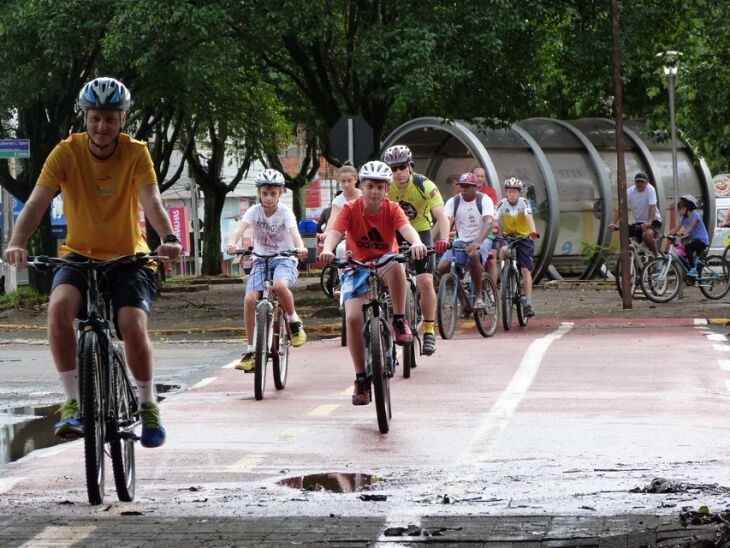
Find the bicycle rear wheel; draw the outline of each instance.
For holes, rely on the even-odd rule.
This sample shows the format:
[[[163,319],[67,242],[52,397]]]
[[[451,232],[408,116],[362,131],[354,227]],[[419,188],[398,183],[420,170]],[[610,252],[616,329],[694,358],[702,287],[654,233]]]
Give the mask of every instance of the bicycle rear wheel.
[[[658,303],[665,303],[670,301],[678,294],[682,279],[677,264],[668,257],[658,257],[651,260],[643,267],[640,279],[640,283],[643,293],[652,301]]]
[[[441,277],[439,285],[437,309],[438,323],[439,333],[443,339],[448,339],[452,338],[456,328],[458,309],[458,290],[459,282],[456,276],[452,273],[447,273]]]
[[[256,334],[255,357],[254,382],[254,391],[255,399],[259,400],[263,399],[265,391],[266,373],[270,343],[271,324],[272,320],[268,307],[264,306],[257,306],[256,313]]]
[[[324,294],[331,298],[334,298],[334,294],[340,287],[340,283],[339,272],[337,268],[331,265],[328,265],[322,269],[320,276],[320,286]]]
[[[382,329],[388,329],[387,325],[378,318],[371,317],[369,328],[369,345],[372,374],[372,378],[373,388],[379,431],[384,434],[389,431],[389,420],[391,416],[389,381],[385,361],[386,351],[386,339],[383,335]]]
[[[97,333],[91,330],[83,332],[80,339],[79,370],[81,377],[81,395],[82,415],[84,431],[85,472],[86,478],[88,499],[90,504],[95,505],[101,504],[104,496],[104,420],[102,411],[105,407],[102,388],[102,357]]]
[[[283,308],[279,305],[277,316],[277,320],[274,328],[276,332],[273,338],[272,345],[272,366],[275,388],[280,390],[285,388],[288,371],[288,363],[290,343],[289,334],[287,327],[287,322]]]
[[[509,260],[504,262],[501,274],[501,298],[502,320],[503,328],[507,331],[511,329],[512,317],[512,307],[514,292],[515,292],[511,272]]]
[[[639,284],[638,281],[638,273],[636,271],[636,266],[634,258],[634,252],[630,250],[629,253],[629,270],[631,283],[630,284],[632,297],[634,295]],[[622,263],[619,255],[616,264],[614,274],[617,290],[620,296],[623,296],[622,292],[621,267]]]
[[[485,274],[482,279],[481,297],[485,305],[483,309],[475,310],[474,315],[477,328],[482,336],[486,337],[490,337],[494,335],[497,329],[499,312],[498,309],[498,300],[496,286],[490,277]]]
[[[704,260],[705,264],[702,268],[701,275],[698,281],[699,288],[703,295],[710,299],[720,299],[726,295],[730,289],[730,266],[726,260],[720,255],[710,255]]]
[[[130,502],[134,499],[135,489],[135,468],[134,435],[132,429],[136,422],[137,400],[128,376],[123,352],[121,348],[112,347],[113,357],[113,420],[109,425],[110,449],[115,485],[119,501]]]
[[[411,344],[403,347],[403,378],[409,378],[411,373],[411,369],[416,366],[415,359],[415,352],[417,333],[417,319],[416,298],[410,286],[406,288],[405,320],[409,326],[413,335],[414,340]]]

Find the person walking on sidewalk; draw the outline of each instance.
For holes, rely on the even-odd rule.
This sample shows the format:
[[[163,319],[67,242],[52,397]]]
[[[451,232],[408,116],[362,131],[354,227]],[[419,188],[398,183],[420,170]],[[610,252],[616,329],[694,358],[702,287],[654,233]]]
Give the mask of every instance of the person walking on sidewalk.
[[[411,245],[410,252],[413,259],[423,259],[428,252],[399,205],[386,198],[393,174],[387,165],[378,161],[372,161],[363,165],[359,173],[362,196],[344,204],[325,241],[320,260],[325,266],[333,262],[335,247],[342,237],[346,234],[346,247],[355,260],[362,262],[372,261],[398,251],[396,232]],[[341,274],[343,299],[345,304],[347,342],[356,375],[352,400],[353,405],[367,405],[371,402],[370,386],[365,375],[365,350],[363,340],[363,321],[362,306],[369,297],[369,274],[366,269],[355,267],[346,270]],[[378,270],[383,283],[389,289],[393,307],[393,333],[395,343],[402,346],[413,344],[413,337],[404,315],[407,286],[405,271],[402,264],[392,262]]]
[[[388,193],[388,199],[399,204],[409,220],[411,225],[418,233],[421,241],[427,246],[431,246],[432,241],[431,229],[436,222],[438,234],[433,245],[437,254],[442,255],[447,249],[450,225],[441,195],[435,184],[423,175],[414,173],[411,149],[403,145],[388,147],[382,159],[393,171],[393,182]],[[437,299],[434,284],[435,256],[429,256],[413,262],[424,321],[424,330],[422,352],[427,355],[433,354],[437,348],[434,327],[437,305]]]
[[[174,260],[180,255],[182,248],[162,203],[153,164],[146,143],[134,139],[121,131],[131,104],[131,96],[124,84],[113,78],[101,77],[84,84],[77,101],[84,114],[86,132],[73,134],[55,147],[46,160],[36,184],[20,215],[5,255],[6,261],[22,269],[27,262],[26,244],[58,190],[63,194],[67,224],[67,236],[60,252],[64,257],[103,260],[149,250],[141,231],[138,213],[140,203],[154,230],[162,236],[162,243],[155,252]],[[124,342],[125,354],[137,385],[143,426],[141,440],[143,447],[159,447],[165,442],[166,434],[161,422],[154,392],[152,347],[147,330],[148,318],[155,295],[154,271],[147,267],[125,266],[108,271],[105,286],[111,296],[115,324]],[[79,419],[79,387],[73,319],[85,314],[86,279],[78,270],[65,266],[55,270],[48,310],[48,337],[50,350],[67,399],[60,409],[60,421],[55,424],[55,435],[66,438],[83,436],[83,426]]]
[[[257,177],[255,182],[260,203],[248,209],[230,236],[226,252],[233,255],[238,249],[238,244],[244,232],[251,227],[253,232],[254,252],[263,255],[270,255],[278,252],[296,249],[300,258],[304,259],[308,253],[297,227],[296,219],[291,209],[279,201],[284,191],[285,179],[281,173],[273,169],[264,169]],[[270,261],[269,266],[273,271],[273,283],[272,290],[283,307],[289,322],[292,346],[297,347],[302,346],[306,341],[306,335],[301,320],[296,313],[294,298],[290,289],[298,278],[297,257],[282,257]],[[247,336],[247,347],[236,369],[251,372],[255,366],[255,348],[253,338],[255,331],[255,311],[259,293],[263,291],[266,274],[264,270],[264,260],[255,258],[248,278],[244,300],[244,319]]]

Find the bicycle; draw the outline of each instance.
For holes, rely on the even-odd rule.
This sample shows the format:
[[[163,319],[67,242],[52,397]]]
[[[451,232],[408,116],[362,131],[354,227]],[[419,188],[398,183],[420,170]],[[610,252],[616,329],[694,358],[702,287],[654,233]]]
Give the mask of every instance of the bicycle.
[[[325,295],[332,299],[339,299],[339,294],[341,287],[341,282],[338,269],[332,265],[327,265],[322,270],[320,274],[320,287]],[[344,307],[340,305],[341,327],[340,340],[341,346],[347,346],[346,337],[346,320]]]
[[[420,292],[418,288],[415,271],[413,269],[413,261],[409,258],[405,265],[407,285],[405,311],[405,319],[409,326],[414,339],[413,344],[403,349],[403,378],[410,378],[411,370],[417,366],[416,355],[423,355],[422,348],[422,342],[419,330],[423,321],[423,317],[420,304]],[[403,243],[398,250],[402,253],[407,253],[409,246]],[[433,247],[427,247],[427,256],[436,252]]]
[[[650,251],[643,241],[638,244],[631,236],[629,239],[629,259],[631,282],[631,296],[635,295],[637,289],[640,285],[640,278],[641,272],[648,261],[653,257]],[[614,274],[617,291],[622,297],[621,262],[620,253],[615,264]]]
[[[516,312],[518,322],[521,327],[526,327],[529,319],[526,314],[524,296],[524,284],[521,270],[517,265],[517,243],[521,240],[530,238],[526,237],[515,237],[505,236],[498,239],[503,241],[508,250],[506,255],[502,260],[502,266],[500,270],[500,279],[502,320],[503,328],[507,331],[511,329],[513,307]]]
[[[475,295],[475,288],[466,266],[457,262],[457,251],[465,252],[467,244],[457,240],[449,244],[449,248],[453,250],[450,271],[442,276],[439,283],[437,306],[438,326],[440,334],[443,339],[449,339],[453,337],[458,319],[460,306],[466,315],[473,314],[477,329],[483,337],[490,337],[495,334],[499,319],[499,308],[497,290],[493,280],[486,274],[482,275],[481,296],[484,306],[478,309],[474,309]]]
[[[669,252],[665,255],[649,261],[644,267],[641,273],[640,283],[642,290],[651,301],[658,303],[665,303],[670,301],[678,294],[683,278],[688,285],[697,285],[700,290],[705,297],[716,300],[725,296],[730,289],[730,264],[720,255],[697,256],[695,262],[698,275],[694,280],[694,284],[690,284],[686,276],[691,267],[686,258],[681,256],[676,250],[680,239],[676,236],[664,236],[670,240]]]
[[[389,431],[389,421],[392,417],[392,412],[389,381],[394,376],[396,365],[394,349],[394,340],[388,320],[388,305],[386,297],[386,290],[381,281],[377,270],[393,261],[404,263],[408,261],[408,256],[403,253],[387,255],[373,261],[361,262],[352,258],[351,252],[347,252],[347,259],[334,259],[332,264],[339,268],[358,267],[368,270],[369,276],[369,302],[363,304],[362,309],[364,322],[363,333],[365,352],[365,366],[366,382],[371,385],[373,390],[379,431],[384,434]]]
[[[259,254],[250,249],[244,250],[236,250],[236,255],[253,256],[264,261],[264,286],[260,294],[255,311],[255,322],[254,345],[255,349],[254,368],[254,394],[256,401],[264,398],[266,379],[266,371],[269,359],[271,358],[274,383],[277,390],[281,390],[285,388],[287,378],[289,351],[291,344],[291,337],[289,325],[283,307],[272,290],[273,282],[273,270],[268,267],[271,259],[297,256],[297,250],[284,251],[272,254]]]
[[[119,501],[128,502],[134,500],[135,486],[135,467],[134,442],[140,439],[135,430],[141,422],[138,416],[138,401],[129,374],[123,349],[120,344],[114,341],[111,326],[111,300],[109,294],[101,290],[100,283],[106,272],[121,264],[146,264],[150,261],[163,260],[167,258],[144,253],[140,253],[107,260],[84,259],[77,261],[62,257],[28,256],[28,265],[41,270],[53,266],[69,266],[82,272],[87,278],[86,303],[86,319],[77,321],[77,359],[79,375],[79,412],[84,431],[85,472],[89,504],[100,505],[104,497],[104,446],[108,445],[112,464],[115,485]]]

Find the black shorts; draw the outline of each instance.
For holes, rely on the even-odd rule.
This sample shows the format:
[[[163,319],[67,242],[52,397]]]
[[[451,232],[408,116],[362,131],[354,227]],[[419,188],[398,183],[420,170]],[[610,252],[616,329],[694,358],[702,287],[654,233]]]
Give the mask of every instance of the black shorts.
[[[102,294],[109,294],[112,305],[115,327],[118,310],[123,307],[128,306],[143,309],[149,318],[151,313],[156,291],[153,271],[142,266],[129,264],[117,266],[101,275],[99,284]],[[72,285],[80,292],[83,303],[82,307],[78,314],[78,319],[86,319],[86,293],[88,284],[85,273],[71,266],[62,265],[54,269],[52,290],[62,284]]]
[[[421,260],[413,260],[413,269],[416,275],[428,273],[433,274],[435,270],[435,255],[433,254]],[[431,230],[426,231],[419,231],[418,234],[422,243],[426,246],[429,247],[433,245]],[[399,245],[405,242],[405,239],[398,233],[396,233],[397,240]]]
[[[643,231],[641,227],[642,223],[633,223],[629,225],[629,236],[634,238],[640,241],[643,236]],[[662,223],[656,220],[651,222],[651,227],[654,233],[654,238],[660,233],[661,229]]]

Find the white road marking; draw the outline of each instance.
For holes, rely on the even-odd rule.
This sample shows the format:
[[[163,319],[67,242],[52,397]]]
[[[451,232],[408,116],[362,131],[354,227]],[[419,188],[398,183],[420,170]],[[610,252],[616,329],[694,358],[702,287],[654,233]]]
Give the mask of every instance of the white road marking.
[[[21,545],[21,548],[34,547],[41,545],[51,546],[56,545],[70,546],[81,543],[95,531],[97,527],[93,526],[47,526],[31,539]]]
[[[534,341],[528,348],[518,368],[509,384],[487,414],[472,440],[470,448],[465,457],[475,463],[485,458],[514,414],[517,408],[528,391],[538,371],[544,356],[550,345],[569,331],[574,323],[564,322],[555,332]]]
[[[201,388],[217,380],[217,377],[209,377],[203,379],[191,387],[192,390],[196,389]]]
[[[730,360],[720,359],[722,360],[718,360],[718,363],[720,367],[723,371],[730,371]]]
[[[693,321],[695,326],[704,326],[708,324],[708,323],[706,319],[702,319],[696,318]]]
[[[718,342],[726,341],[728,340],[726,336],[724,334],[712,333],[713,334],[708,334],[706,335],[708,340],[713,341],[720,341]]]
[[[713,348],[714,350],[720,352],[730,352],[730,345],[713,344]]]
[[[259,464],[267,458],[266,455],[247,455],[237,461],[233,464],[228,467],[228,470],[232,472],[238,472],[242,473],[249,472]]]
[[[354,385],[349,385],[349,386],[339,394],[343,395],[348,396],[352,395],[354,389]]]
[[[240,362],[240,358],[239,358],[221,367],[223,369],[229,369],[233,368]]]
[[[340,404],[325,404],[317,407],[308,413],[309,416],[327,416],[340,406]]]

